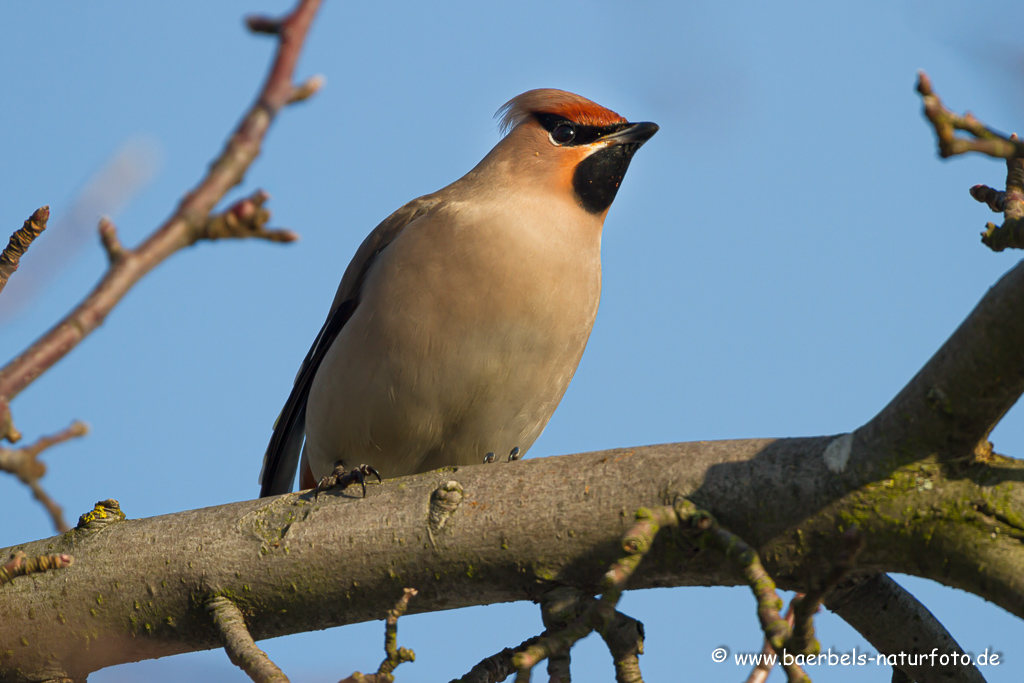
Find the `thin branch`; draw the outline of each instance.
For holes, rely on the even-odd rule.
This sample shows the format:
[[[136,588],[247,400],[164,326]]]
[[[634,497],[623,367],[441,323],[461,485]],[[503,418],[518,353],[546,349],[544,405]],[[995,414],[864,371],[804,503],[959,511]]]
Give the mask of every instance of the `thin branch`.
[[[641,622],[616,610],[605,627],[598,629],[598,633],[604,641],[612,657],[616,672],[616,683],[643,683],[639,665],[638,655],[643,654],[644,628]],[[556,633],[572,626],[575,621],[586,616],[587,608],[600,609],[595,598],[569,586],[558,586],[542,595],[540,600],[545,634]],[[548,683],[561,683],[570,681],[570,650],[554,653],[548,657]]]
[[[541,639],[542,634],[528,639],[514,648],[506,648],[499,652],[486,658],[477,664],[465,675],[458,679],[454,679],[449,683],[499,683],[505,680],[516,671],[512,658],[519,652],[528,648],[535,644]]]
[[[982,234],[982,242],[991,249],[998,252],[1008,248],[1024,248],[1024,158],[1011,158],[1006,161],[1007,168],[1006,191],[997,192],[983,186],[979,193],[983,195],[990,208],[998,206],[1003,213],[1005,221],[1001,227],[989,222]],[[1010,139],[1018,140],[1015,133]],[[972,196],[976,195],[972,187]]]
[[[639,663],[639,655],[643,654],[645,633],[643,623],[617,611],[610,624],[600,634],[612,656],[616,672],[616,683],[643,683]]]
[[[322,75],[316,75],[294,88],[291,93],[288,100],[288,104],[295,104],[306,100],[313,96],[326,84],[326,78]]]
[[[546,634],[558,632],[568,627],[584,613],[591,598],[575,588],[567,586],[557,586],[542,595],[540,599],[541,615]],[[570,680],[571,655],[570,650],[550,654],[547,661],[547,670],[549,683],[564,683]]]
[[[944,158],[971,152],[977,152],[996,158],[1024,157],[1024,144],[1019,140],[990,129],[968,112],[961,116],[948,109],[934,92],[930,79],[924,71],[918,71],[917,90],[922,98],[925,115],[931,123],[936,133],[939,155]],[[956,135],[957,130],[966,132],[970,137],[961,137]]]
[[[111,266],[115,265],[125,257],[126,251],[117,234],[117,228],[109,218],[105,216],[100,219],[98,230],[100,237],[101,243],[108,257],[108,262]]]
[[[674,508],[681,524],[689,526],[699,531],[701,539],[724,554],[741,571],[757,602],[759,622],[767,640],[776,652],[784,651],[786,642],[792,634],[789,621],[779,613],[783,603],[775,589],[775,583],[764,567],[755,549],[737,535],[721,527],[710,513],[696,507],[691,501],[681,498],[676,501]],[[786,672],[789,683],[810,682],[809,677],[798,664],[782,661],[781,665]],[[817,650],[819,645],[815,642],[811,649]]]
[[[761,656],[749,675],[745,683],[764,683],[767,679],[778,660],[776,651],[769,642],[765,639],[762,650]],[[793,601],[791,601],[784,616],[791,628],[794,626]]]
[[[1005,192],[997,190],[986,185],[980,184],[971,187],[969,191],[972,197],[978,202],[987,204],[991,211],[995,213],[1003,213],[1005,206]]]
[[[583,614],[561,630],[545,634],[534,644],[514,656],[513,663],[517,667],[516,683],[527,683],[530,679],[532,668],[544,659],[569,650],[578,641],[593,631],[604,633],[614,621],[616,612],[615,608],[627,583],[652,545],[655,537],[660,529],[667,526],[678,526],[679,519],[672,507],[665,506],[650,510],[643,508],[636,512],[636,523],[622,536],[621,547],[625,554],[617,560],[603,576],[601,584],[601,598],[593,602]]]
[[[211,241],[228,238],[240,239],[254,237],[274,242],[289,243],[299,239],[298,235],[292,231],[279,229],[269,229],[265,227],[272,214],[263,206],[271,196],[263,190],[257,190],[251,195],[238,201],[223,212],[211,216],[200,229],[200,238]]]
[[[410,600],[417,595],[417,590],[412,588],[405,588],[402,596],[393,608],[389,610],[385,628],[385,650],[386,656],[375,674],[364,675],[357,672],[338,683],[393,683],[394,677],[392,673],[401,663],[415,661],[415,653],[407,648],[397,646],[397,621],[406,612]]]
[[[561,603],[560,609],[546,609],[546,622],[567,622],[562,628],[547,630],[537,642],[514,656],[513,663],[517,669],[516,683],[528,683],[532,669],[541,661],[569,651],[573,645],[592,631],[607,634],[612,626],[622,627],[623,621],[616,622],[614,609],[629,579],[653,544],[655,537],[662,528],[683,525],[696,530],[703,541],[721,552],[740,569],[757,600],[759,619],[767,641],[780,653],[793,634],[790,622],[779,614],[782,602],[775,590],[775,584],[762,564],[756,551],[738,536],[720,526],[711,514],[698,508],[690,501],[680,497],[673,506],[639,510],[636,515],[637,521],[623,536],[622,547],[626,554],[611,566],[602,581],[602,597],[572,620],[573,600],[558,596],[552,602]],[[639,628],[639,646],[635,635],[631,640],[637,648],[632,659],[616,656],[617,680],[627,682],[641,681],[638,665],[631,660],[642,650],[643,631]],[[809,683],[810,679],[798,664],[781,662],[790,683]],[[549,669],[552,680],[563,680],[559,676],[567,676],[567,669]],[[813,629],[804,624],[803,638],[813,640]],[[817,651],[817,642],[812,643],[805,649]]]
[[[207,173],[193,190],[186,194],[170,218],[134,250],[126,249],[84,300],[64,318],[0,371],[0,397],[11,400],[97,328],[130,288],[151,270],[177,251],[205,238],[210,212],[231,188],[241,182],[248,168],[257,155],[269,127],[280,110],[294,99],[293,75],[299,55],[321,0],[300,0],[293,12],[277,23],[278,48],[269,73],[255,102],[239,123],[220,155],[212,162]],[[272,239],[283,236],[279,231],[257,231],[244,234]]]
[[[0,448],[0,470],[13,474],[32,490],[33,495],[47,510],[57,530],[62,533],[69,529],[64,519],[61,507],[44,491],[38,481],[46,474],[46,467],[37,457],[45,450],[74,438],[82,437],[89,432],[86,423],[76,421],[66,429],[47,437],[42,437],[32,444],[16,449]]]
[[[22,227],[13,233],[8,244],[0,254],[0,293],[4,289],[10,276],[18,269],[21,257],[36,238],[45,230],[50,212],[48,206],[43,206],[35,211],[24,223]]]
[[[919,74],[917,89],[922,97],[925,115],[931,123],[937,135],[939,154],[944,158],[973,151],[997,158],[1005,158],[1007,166],[1006,189],[1002,191],[983,185],[975,185],[970,190],[971,196],[980,202],[987,204],[992,211],[1004,213],[1005,221],[1001,227],[989,222],[982,234],[982,243],[997,252],[1009,248],[1024,248],[1024,144],[1015,133],[1007,136],[988,128],[970,113],[961,116],[946,108],[934,91],[928,76],[922,70]],[[956,130],[966,131],[970,137],[957,137]]]
[[[252,15],[245,18],[245,23],[249,30],[255,33],[277,36],[280,32],[283,23],[281,19],[257,15]]]
[[[67,567],[73,564],[75,558],[66,554],[53,554],[28,558],[24,552],[16,551],[8,562],[0,566],[0,585],[6,584],[18,577]]]
[[[229,658],[231,662],[240,668],[256,683],[288,683],[289,679],[285,675],[256,644],[249,632],[242,614],[236,605],[226,597],[216,596],[207,601],[206,608],[218,630]]]
[[[22,436],[13,423],[8,401],[2,396],[0,396],[0,441],[6,440],[12,443],[16,443],[20,440]]]

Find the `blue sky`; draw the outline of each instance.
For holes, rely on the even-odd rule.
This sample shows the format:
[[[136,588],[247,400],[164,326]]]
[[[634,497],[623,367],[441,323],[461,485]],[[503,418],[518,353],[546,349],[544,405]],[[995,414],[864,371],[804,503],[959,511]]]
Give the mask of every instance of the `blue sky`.
[[[303,240],[287,247],[260,242],[203,244],[174,256],[132,291],[96,334],[15,400],[17,424],[29,440],[83,418],[94,429],[87,438],[49,452],[46,486],[73,519],[99,499],[114,497],[135,518],[253,498],[263,449],[298,364],[319,328],[348,259],[369,229],[405,201],[444,186],[471,168],[499,138],[493,111],[530,87],[558,87],[578,92],[631,118],[658,122],[662,130],[636,157],[605,225],[603,306],[577,376],[531,457],[668,441],[829,434],[855,429],[882,407],[937,349],[991,284],[1020,258],[1016,253],[991,254],[977,239],[990,214],[966,194],[971,184],[1002,182],[1004,165],[976,157],[939,162],[913,86],[917,68],[927,69],[946,102],[1008,132],[1020,126],[1024,53],[1014,41],[1024,17],[1021,3],[981,1],[969,15],[960,3],[868,0],[857,3],[613,3],[327,2],[298,69],[301,77],[324,73],[328,85],[313,101],[283,113],[237,196],[262,186],[271,193],[275,224],[300,231]],[[0,102],[0,226],[9,233],[41,204],[50,204],[55,219],[0,299],[0,357],[10,358],[72,306],[98,278],[106,260],[93,235],[99,212],[112,212],[124,243],[134,245],[164,219],[219,148],[262,80],[274,43],[243,32],[240,18],[253,11],[282,12],[284,2],[62,2],[5,5],[8,31],[0,45],[0,71],[7,94]],[[753,600],[747,590],[717,588],[628,592],[622,608],[648,625],[643,670],[650,681],[742,679],[747,672],[710,661],[713,646],[751,652],[761,647]],[[451,679],[483,657],[541,630],[535,607],[516,604],[405,618],[399,642],[416,650],[419,660],[398,670],[402,683]],[[919,579],[899,577],[943,621],[967,651],[1003,651],[1004,664],[983,671],[992,682],[1022,679],[1024,623],[978,598]],[[332,680],[377,666],[383,627],[374,623],[261,643],[296,682]],[[97,672],[90,681],[247,680],[219,650]],[[0,500],[9,501],[0,547],[53,534],[48,520],[23,486],[0,477]],[[77,195],[119,152],[132,162],[130,201],[71,208]],[[590,638],[575,651],[578,680],[613,681],[609,656]],[[840,620],[827,612],[817,622],[823,647],[843,651],[868,645]],[[1024,412],[1012,410],[992,437],[998,451],[1024,455]],[[810,669],[818,681],[889,681],[887,668]]]

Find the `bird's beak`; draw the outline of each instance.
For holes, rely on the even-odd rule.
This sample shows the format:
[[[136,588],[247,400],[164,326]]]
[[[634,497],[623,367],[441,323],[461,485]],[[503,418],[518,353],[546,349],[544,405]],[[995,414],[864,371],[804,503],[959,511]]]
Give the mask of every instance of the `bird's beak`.
[[[640,122],[636,123],[625,124],[624,128],[610,135],[605,136],[603,139],[614,144],[632,144],[638,147],[643,144],[655,134],[660,129],[657,124],[650,122]]]

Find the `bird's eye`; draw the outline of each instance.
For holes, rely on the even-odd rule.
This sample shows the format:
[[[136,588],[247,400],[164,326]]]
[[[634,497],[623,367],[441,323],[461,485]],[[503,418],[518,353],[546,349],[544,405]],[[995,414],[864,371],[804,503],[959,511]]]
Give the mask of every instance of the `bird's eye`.
[[[552,130],[551,135],[552,139],[558,144],[563,145],[572,141],[576,135],[575,127],[570,122],[564,122],[559,124]]]

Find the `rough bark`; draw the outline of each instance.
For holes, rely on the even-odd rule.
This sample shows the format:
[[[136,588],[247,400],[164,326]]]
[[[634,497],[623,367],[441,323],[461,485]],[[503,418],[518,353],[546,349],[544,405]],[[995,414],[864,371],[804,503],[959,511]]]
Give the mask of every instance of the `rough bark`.
[[[62,675],[74,678],[113,664],[222,645],[204,607],[211,596],[223,594],[239,606],[257,639],[380,618],[406,585],[421,592],[409,609],[419,612],[534,598],[556,581],[593,594],[608,566],[619,556],[619,539],[639,507],[670,502],[679,494],[688,496],[756,547],[781,588],[804,591],[828,571],[842,541],[839,531],[853,523],[861,525],[864,546],[858,557],[858,572],[906,572],[974,592],[1024,617],[1023,563],[1024,465],[1015,461],[977,462],[950,476],[948,465],[926,460],[866,484],[853,467],[836,473],[826,465],[825,454],[834,437],[658,445],[439,471],[369,487],[365,501],[356,494],[294,494],[112,524],[97,531],[77,531],[16,547],[31,556],[59,552],[75,556],[72,568],[15,580],[0,593],[0,681],[26,681]],[[694,547],[681,533],[661,533],[629,587],[739,584],[743,579],[719,553]],[[436,514],[439,487],[447,491],[448,514]],[[866,461],[892,455],[858,453]]]

